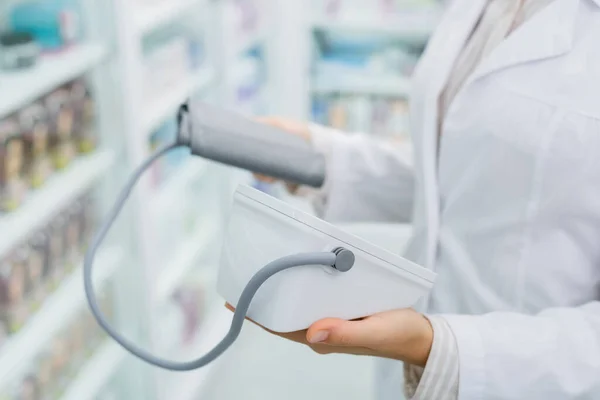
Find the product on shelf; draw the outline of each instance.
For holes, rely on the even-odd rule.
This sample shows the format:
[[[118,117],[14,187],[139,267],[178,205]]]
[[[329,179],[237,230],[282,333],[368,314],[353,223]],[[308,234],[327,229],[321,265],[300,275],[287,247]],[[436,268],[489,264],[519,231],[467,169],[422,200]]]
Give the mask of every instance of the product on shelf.
[[[51,224],[49,229],[50,243],[50,269],[48,278],[51,289],[53,290],[57,288],[64,275],[63,273],[66,261],[66,250],[65,219],[63,215],[58,215]]]
[[[89,87],[82,79],[78,79],[70,84],[70,101],[73,108],[74,114],[73,130],[78,151],[85,154],[95,150],[97,143],[97,136],[95,132],[95,103]]]
[[[0,209],[6,211],[11,211],[17,208],[23,202],[26,192],[27,187],[24,172],[24,147],[22,138],[18,135],[19,130],[16,118],[9,117],[0,121]]]
[[[40,52],[39,47],[31,34],[24,32],[9,32],[0,34],[0,69],[9,70],[18,70],[33,67],[36,63]]]
[[[407,100],[402,98],[393,98],[377,96],[343,95],[333,96],[316,96],[313,102],[313,120],[318,123],[349,132],[361,132],[387,138],[397,139],[403,141],[409,139],[409,110]]]
[[[81,206],[77,201],[68,212],[65,217],[66,219],[66,233],[65,237],[66,257],[65,264],[67,273],[72,272],[81,258],[81,247],[79,242],[83,234],[82,230],[83,225],[81,219]]]
[[[53,384],[59,391],[64,388],[69,377],[68,375],[68,366],[72,356],[69,351],[69,338],[65,331],[55,337],[50,343],[49,350],[52,361],[52,368],[54,375],[54,380]]]
[[[55,289],[83,258],[85,247],[95,227],[95,209],[92,195],[88,193],[54,218],[48,227],[32,234],[24,243],[0,261],[0,347],[2,343],[2,337],[8,335],[17,333],[38,310],[51,292]]]
[[[19,113],[20,134],[24,142],[26,172],[32,188],[40,187],[48,178],[52,172],[52,166],[48,151],[49,132],[48,117],[45,109],[41,103],[34,103],[24,109]]]
[[[54,91],[42,99],[37,100],[11,115],[0,119],[0,211],[8,212],[17,209],[24,201],[29,191],[42,187],[55,170],[65,168],[77,155],[91,152],[97,147],[97,140],[94,128],[94,116],[95,105],[88,86],[81,78]]]
[[[26,375],[21,381],[18,386],[16,390],[16,397],[12,397],[16,400],[35,400],[42,399],[40,391],[36,381],[36,377],[32,373]]]
[[[70,99],[70,93],[67,87],[62,87],[49,94],[46,98],[45,102],[49,113],[50,137],[50,145],[54,166],[58,169],[63,169],[72,161],[75,156],[75,145],[73,140],[74,118],[74,109]]]
[[[33,312],[37,311],[46,295],[47,289],[44,285],[44,275],[46,270],[48,259],[48,245],[47,236],[43,233],[39,233],[34,235],[30,242],[28,248],[27,263],[27,282],[29,302],[30,311]]]
[[[82,226],[81,231],[83,232],[80,236],[81,239],[79,244],[82,252],[84,252],[95,231],[97,223],[96,205],[94,195],[90,193],[83,196],[76,204],[80,212],[80,219]]]
[[[5,330],[10,334],[18,332],[25,323],[29,315],[29,312],[26,301],[26,282],[27,284],[26,258],[23,253],[24,250],[19,249],[0,264],[0,319]]]
[[[54,367],[55,364],[53,358],[52,353],[46,350],[41,353],[34,362],[34,365],[37,366],[34,377],[37,378],[37,385],[40,393],[46,394],[46,398],[51,396],[53,386],[55,383],[56,375],[56,371]]]
[[[10,16],[9,20],[11,28],[15,31],[24,32],[31,34],[39,45],[45,50],[55,51],[73,44],[78,40],[80,31],[79,16],[76,10],[70,6],[69,2],[56,0],[51,1],[43,0],[28,0],[16,3],[10,12]]]

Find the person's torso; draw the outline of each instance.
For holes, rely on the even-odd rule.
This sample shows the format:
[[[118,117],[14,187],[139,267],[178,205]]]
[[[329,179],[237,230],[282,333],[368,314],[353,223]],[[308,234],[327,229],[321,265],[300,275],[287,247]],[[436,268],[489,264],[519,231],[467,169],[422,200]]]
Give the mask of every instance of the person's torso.
[[[447,110],[440,139],[434,191],[428,177],[428,158],[432,152],[430,124],[423,119],[432,116],[422,111],[434,107],[435,81],[442,82],[444,73],[436,78],[427,75],[435,68],[451,68],[452,62],[434,54],[450,32],[448,22],[436,34],[416,78],[416,91],[423,91],[416,100],[413,131],[426,137],[415,137],[418,164],[414,238],[407,254],[409,258],[434,268],[439,275],[429,305],[431,312],[483,313],[495,310],[519,310],[530,313],[552,306],[574,306],[600,297],[600,47],[596,44],[600,33],[600,7],[592,0],[557,0],[510,35],[474,72],[475,76],[462,87]],[[469,7],[469,1],[459,0],[463,8]],[[428,211],[434,205],[436,213]]]

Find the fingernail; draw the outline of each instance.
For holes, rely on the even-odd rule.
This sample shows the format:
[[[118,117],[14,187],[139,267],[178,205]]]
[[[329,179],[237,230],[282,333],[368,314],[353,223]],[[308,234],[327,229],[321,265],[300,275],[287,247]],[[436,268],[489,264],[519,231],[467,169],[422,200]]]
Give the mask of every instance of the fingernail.
[[[326,341],[329,335],[329,332],[325,331],[318,331],[309,339],[309,343],[313,344],[320,343]]]

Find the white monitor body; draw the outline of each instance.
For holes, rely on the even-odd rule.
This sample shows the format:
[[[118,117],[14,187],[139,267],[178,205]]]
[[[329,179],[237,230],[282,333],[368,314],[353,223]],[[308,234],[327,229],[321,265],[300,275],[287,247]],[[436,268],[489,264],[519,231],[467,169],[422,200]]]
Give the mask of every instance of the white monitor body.
[[[234,201],[222,252],[218,283],[218,293],[229,303],[235,306],[244,288],[253,275],[267,264],[279,258],[299,253],[329,251],[341,246],[353,252],[356,258],[354,266],[349,272],[340,272],[330,267],[318,266],[297,267],[280,273],[270,278],[259,290],[252,302],[247,317],[275,332],[290,332],[305,329],[320,319],[330,317],[350,320],[389,310],[413,306],[430,291],[437,274],[363,240],[275,198],[247,186],[240,186],[234,194]]]

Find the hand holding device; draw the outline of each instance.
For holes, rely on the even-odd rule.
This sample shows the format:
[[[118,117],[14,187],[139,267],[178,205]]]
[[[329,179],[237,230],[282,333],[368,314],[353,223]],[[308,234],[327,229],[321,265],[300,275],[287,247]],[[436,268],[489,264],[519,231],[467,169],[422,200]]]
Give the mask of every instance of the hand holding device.
[[[425,367],[433,344],[433,329],[429,321],[421,314],[411,309],[399,309],[372,315],[368,317],[352,321],[334,318],[327,318],[313,323],[308,329],[289,333],[280,333],[272,331],[251,320],[250,321],[272,334],[309,347],[318,354],[339,354],[362,355],[393,359],[414,365]],[[226,305],[232,311],[236,310],[230,305]]]

